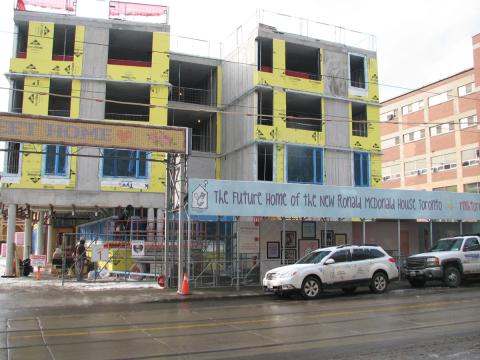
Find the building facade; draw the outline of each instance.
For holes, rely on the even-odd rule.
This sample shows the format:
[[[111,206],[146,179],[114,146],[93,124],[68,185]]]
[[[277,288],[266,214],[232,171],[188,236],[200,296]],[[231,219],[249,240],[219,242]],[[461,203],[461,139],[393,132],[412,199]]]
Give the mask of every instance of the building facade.
[[[12,89],[10,111],[28,114],[188,127],[192,129],[192,152],[188,160],[187,177],[194,178],[377,187],[381,187],[381,163],[377,61],[372,36],[363,34],[367,46],[357,48],[331,39],[323,40],[312,33],[297,34],[286,31],[275,23],[257,19],[252,30],[234,34],[233,46],[223,46],[221,56],[202,56],[173,48],[168,23],[145,23],[114,19],[94,19],[17,9],[15,13],[15,44],[8,74]],[[131,205],[136,216],[154,224],[155,237],[163,236],[166,175],[165,154],[126,150],[13,143],[7,145],[2,183],[2,203],[8,206],[8,217],[17,212],[27,230],[36,222],[34,252],[51,256],[59,232],[77,232],[79,224],[120,215],[119,210]],[[211,252],[215,259],[231,260],[238,251],[233,242],[233,219],[200,219],[195,219],[191,232],[193,256],[203,263]],[[302,235],[302,219],[290,219],[286,224],[278,219],[248,219],[239,219],[246,232],[250,231],[245,223],[254,224],[258,232],[256,248],[244,251],[245,259],[266,260],[267,242],[284,237],[283,230],[294,240],[288,261],[294,261],[299,257],[297,241]],[[320,247],[335,244],[334,233],[339,233],[343,242],[350,243],[360,234],[353,219],[310,219],[315,225],[311,230]],[[154,271],[148,266],[141,271]]]
[[[472,192],[476,193],[480,192],[480,130],[478,124],[478,115],[480,108],[480,77],[480,34],[473,37],[474,59],[474,67],[382,103],[381,117],[382,159],[382,179],[384,188],[401,188],[437,191]]]

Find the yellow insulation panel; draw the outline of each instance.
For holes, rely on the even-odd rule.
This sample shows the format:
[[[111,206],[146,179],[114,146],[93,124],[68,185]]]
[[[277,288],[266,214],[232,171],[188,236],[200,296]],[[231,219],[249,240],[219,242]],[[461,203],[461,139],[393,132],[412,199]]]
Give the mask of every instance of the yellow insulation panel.
[[[370,181],[371,187],[377,188],[381,188],[382,186],[381,167],[382,169],[381,162],[381,155],[379,154],[371,154],[371,177]]]
[[[284,174],[285,170],[284,166],[285,162],[285,146],[282,144],[276,144],[275,147],[275,168],[276,170],[274,182],[275,181],[278,183],[284,183],[285,179],[284,178]]]

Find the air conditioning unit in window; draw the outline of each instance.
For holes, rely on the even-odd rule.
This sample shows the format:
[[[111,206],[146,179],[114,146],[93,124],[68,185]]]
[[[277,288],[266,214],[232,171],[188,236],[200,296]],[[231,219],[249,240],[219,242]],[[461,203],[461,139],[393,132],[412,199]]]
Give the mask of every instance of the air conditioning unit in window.
[[[391,120],[395,118],[395,115],[394,114],[390,114],[388,115],[387,116],[387,120]]]

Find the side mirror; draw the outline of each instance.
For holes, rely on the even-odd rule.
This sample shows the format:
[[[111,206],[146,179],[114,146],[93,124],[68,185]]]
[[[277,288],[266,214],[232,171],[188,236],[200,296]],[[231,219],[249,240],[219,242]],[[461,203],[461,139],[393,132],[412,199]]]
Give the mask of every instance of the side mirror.
[[[333,258],[329,258],[331,259],[326,260],[324,264],[325,265],[330,265],[335,263],[335,260]]]

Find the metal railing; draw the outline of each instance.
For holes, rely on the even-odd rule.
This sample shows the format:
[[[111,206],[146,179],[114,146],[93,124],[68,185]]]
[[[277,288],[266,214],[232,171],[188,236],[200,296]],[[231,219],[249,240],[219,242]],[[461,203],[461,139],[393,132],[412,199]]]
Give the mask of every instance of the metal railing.
[[[169,101],[174,101],[194,104],[212,106],[216,105],[216,100],[212,91],[208,90],[176,86],[172,86],[169,95]]]
[[[108,120],[120,120],[139,121],[149,121],[149,114],[135,114],[115,113],[105,113],[105,117],[104,118]]]

